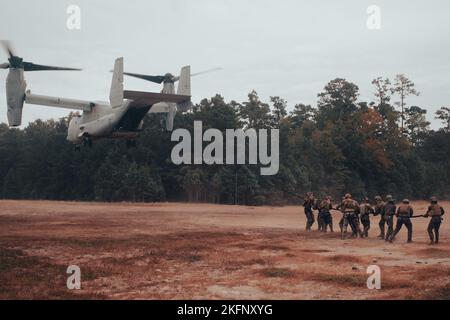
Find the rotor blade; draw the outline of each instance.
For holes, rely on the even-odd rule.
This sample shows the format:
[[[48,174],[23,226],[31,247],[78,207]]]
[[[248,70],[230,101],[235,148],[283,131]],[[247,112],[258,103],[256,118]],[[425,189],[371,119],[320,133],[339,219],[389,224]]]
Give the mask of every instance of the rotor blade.
[[[139,74],[131,73],[124,72],[124,76],[125,75],[137,78],[148,81],[160,84],[164,82],[165,78],[165,76],[156,76]]]
[[[216,67],[216,68],[209,69],[201,72],[191,74],[191,77],[194,76],[200,75],[213,72],[222,70],[224,69],[220,67]]]
[[[13,51],[9,42],[10,41],[4,40],[0,40],[0,42],[4,48],[8,53],[9,57],[15,56],[14,52]]]
[[[218,67],[216,68],[209,69],[201,72],[191,74],[191,77],[200,75],[213,72],[221,70],[223,70],[223,68]],[[175,76],[173,81],[179,81],[180,77],[178,75],[176,78]]]
[[[8,69],[9,67],[9,63],[2,63],[4,64],[0,64],[0,69]]]
[[[24,71],[81,71],[81,69],[72,68],[60,67],[51,66],[35,64],[30,62],[23,62]]]

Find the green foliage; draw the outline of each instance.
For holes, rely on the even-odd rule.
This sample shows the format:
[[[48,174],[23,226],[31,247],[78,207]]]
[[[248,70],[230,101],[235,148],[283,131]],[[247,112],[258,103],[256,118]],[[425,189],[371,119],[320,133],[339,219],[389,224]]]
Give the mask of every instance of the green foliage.
[[[395,84],[398,90],[392,89],[389,79],[378,78],[374,80],[377,103],[358,101],[358,86],[344,79],[331,80],[320,94],[317,108],[299,103],[288,113],[287,101],[279,97],[270,97],[270,105],[262,101],[254,90],[248,96],[248,100],[240,103],[234,101],[226,102],[220,95],[200,101],[190,113],[176,115],[174,128],[185,128],[193,134],[193,120],[202,120],[204,130],[215,127],[224,133],[226,129],[247,128],[280,128],[280,170],[276,176],[260,176],[260,165],[190,165],[175,166],[170,159],[172,147],[176,144],[170,140],[171,134],[162,129],[160,116],[148,115],[144,120],[144,129],[137,142],[137,148],[127,149],[122,141],[107,140],[95,141],[93,148],[76,151],[66,140],[69,117],[58,120],[35,121],[22,130],[9,128],[0,123],[0,197],[14,199],[94,200],[103,201],[161,201],[165,200],[254,205],[299,203],[298,196],[312,190],[320,196],[330,195],[337,199],[349,191],[357,197],[394,194],[396,198],[426,198],[430,196],[450,197],[450,132],[448,128],[448,109],[442,108],[436,115],[446,127],[438,131],[431,131],[425,117],[425,110],[419,107],[406,107],[405,97],[409,94],[417,94],[411,82],[405,77],[397,77]],[[405,133],[399,128],[399,114],[390,103],[392,93],[403,94]]]
[[[439,119],[445,126],[445,131],[446,129],[449,133],[450,131],[450,108],[448,107],[441,107],[436,113],[436,119]]]

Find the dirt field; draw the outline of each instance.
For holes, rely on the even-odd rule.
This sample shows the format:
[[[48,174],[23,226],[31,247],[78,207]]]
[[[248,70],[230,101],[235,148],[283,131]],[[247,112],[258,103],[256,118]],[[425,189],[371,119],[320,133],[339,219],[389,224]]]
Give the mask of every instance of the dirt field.
[[[25,201],[0,201],[0,299],[22,298],[27,299],[247,299],[450,299],[450,231],[446,220],[441,227],[441,245],[429,247],[426,230],[428,219],[414,219],[414,244],[406,244],[406,229],[402,231],[396,242],[391,244],[377,239],[379,217],[372,218],[372,227],[369,239],[339,240],[339,233],[325,234],[315,231],[308,233],[304,231],[305,219],[302,207],[248,207],[180,204],[115,204]],[[366,268],[374,263],[382,270],[382,290],[368,290]],[[81,269],[82,290],[70,291],[66,287],[68,265],[78,265]],[[413,203],[416,213],[424,213],[427,204],[423,202]],[[450,202],[442,203],[450,216]],[[334,215],[335,228],[340,217],[338,213]]]

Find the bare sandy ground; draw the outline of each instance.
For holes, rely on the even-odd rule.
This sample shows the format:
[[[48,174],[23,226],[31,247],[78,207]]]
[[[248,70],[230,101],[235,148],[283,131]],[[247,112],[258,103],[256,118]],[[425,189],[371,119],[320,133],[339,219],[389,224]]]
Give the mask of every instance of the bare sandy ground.
[[[428,219],[414,219],[414,244],[406,244],[406,229],[402,231],[396,242],[392,244],[376,239],[378,232],[378,217],[373,218],[369,239],[356,239],[340,240],[338,233],[304,232],[305,219],[302,207],[248,207],[195,204],[114,204],[35,201],[0,201],[0,299],[22,298],[27,299],[277,299],[450,299],[450,234],[447,221],[441,226],[441,245],[429,247],[426,230]],[[79,265],[82,275],[82,290],[72,292],[66,288],[66,270],[69,265]],[[381,268],[382,290],[367,290],[367,269],[368,265],[377,265]],[[415,213],[425,213],[427,202],[414,202]],[[450,215],[450,202],[441,203]],[[334,220],[336,230],[340,214],[336,212]]]

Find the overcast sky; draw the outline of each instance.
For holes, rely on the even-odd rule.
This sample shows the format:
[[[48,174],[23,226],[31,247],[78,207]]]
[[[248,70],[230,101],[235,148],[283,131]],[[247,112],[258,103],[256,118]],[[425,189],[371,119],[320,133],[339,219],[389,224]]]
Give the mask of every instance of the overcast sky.
[[[244,101],[251,90],[256,90],[264,101],[276,95],[286,98],[291,110],[296,103],[317,104],[317,95],[328,81],[341,76],[360,87],[360,101],[374,101],[371,80],[378,76],[393,78],[397,73],[404,73],[415,83],[422,96],[408,99],[408,104],[420,106],[428,110],[428,118],[436,128],[440,123],[434,119],[434,113],[440,106],[450,106],[450,0],[421,1],[393,0],[340,0],[301,1],[297,0],[130,0],[126,1],[96,0],[39,0],[2,0],[0,4],[0,39],[8,39],[12,41],[17,54],[34,63],[79,67],[83,68],[83,72],[26,72],[28,88],[35,93],[90,100],[107,100],[111,78],[110,70],[116,57],[124,56],[126,71],[152,74],[177,73],[182,66],[190,63],[193,72],[216,67],[224,67],[222,71],[193,78],[193,102],[220,93],[227,100]],[[30,105],[24,105],[24,124],[39,118],[63,117],[69,111]],[[81,30],[69,30],[66,26],[68,5],[78,5],[81,10]],[[366,23],[369,16],[366,11],[370,5],[378,5],[381,10],[381,30],[369,30]],[[134,79],[127,78],[124,85],[127,89],[159,91],[161,86]],[[4,85],[7,70],[0,70],[0,122],[6,122],[6,101]],[[0,63],[6,62],[7,55],[0,51]]]

